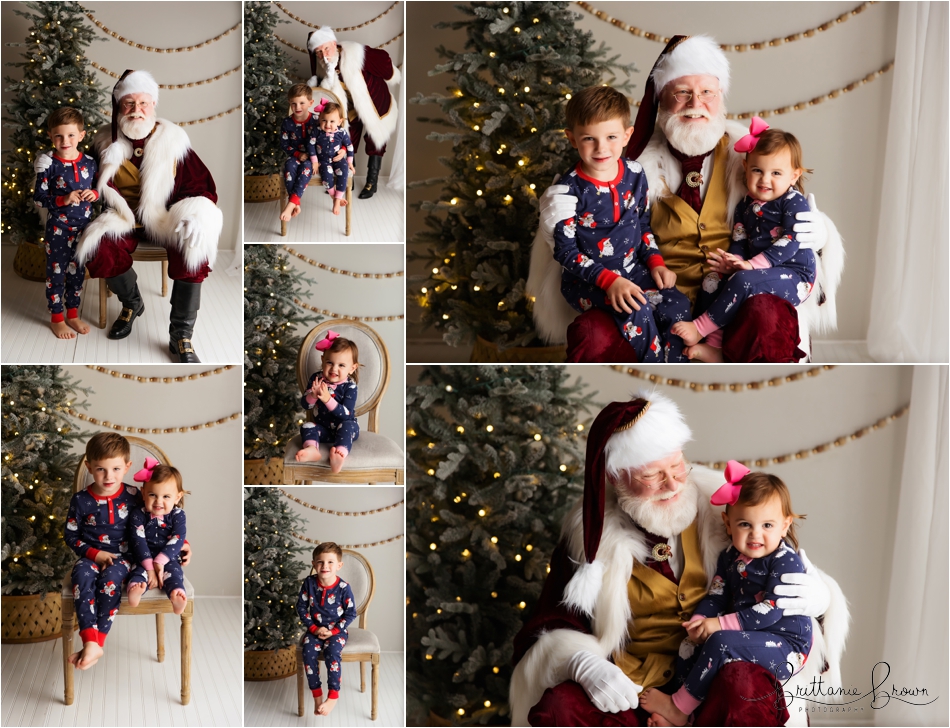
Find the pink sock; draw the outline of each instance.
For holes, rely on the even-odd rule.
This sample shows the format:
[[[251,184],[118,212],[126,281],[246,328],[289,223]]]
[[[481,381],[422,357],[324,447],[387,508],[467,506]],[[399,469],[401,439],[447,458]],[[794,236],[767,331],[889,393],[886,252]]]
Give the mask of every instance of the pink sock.
[[[302,443],[302,448],[315,447],[319,446],[318,445],[317,441],[311,440],[307,440]]]

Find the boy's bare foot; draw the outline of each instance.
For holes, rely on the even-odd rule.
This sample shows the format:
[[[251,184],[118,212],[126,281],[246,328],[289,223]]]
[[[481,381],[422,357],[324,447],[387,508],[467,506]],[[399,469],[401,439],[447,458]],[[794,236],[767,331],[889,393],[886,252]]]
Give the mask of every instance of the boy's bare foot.
[[[134,607],[138,606],[142,597],[147,589],[147,583],[143,582],[136,582],[128,586],[127,591],[129,606]]]
[[[703,338],[692,321],[681,321],[674,324],[670,329],[671,333],[682,338],[684,342],[688,347],[698,343]]]
[[[645,710],[653,714],[654,725],[686,726],[688,715],[679,710],[673,702],[671,696],[653,688],[643,692],[639,699],[639,705]],[[669,723],[659,723],[659,719],[665,719]]]
[[[75,335],[70,328],[65,322],[51,322],[50,326],[53,333],[58,339],[74,339]]]
[[[330,450],[329,460],[332,473],[339,473],[341,470],[348,451],[346,451],[335,447]]]
[[[173,612],[176,616],[182,614],[186,606],[187,598],[184,591],[180,589],[175,589],[169,598],[173,607]]]
[[[65,321],[68,326],[76,331],[80,334],[86,334],[90,331],[89,326],[78,317],[74,318],[69,318],[67,317]]]
[[[341,208],[341,202],[340,198],[334,198],[334,201],[332,211],[333,215],[339,215]]]
[[[318,696],[314,696],[315,706],[314,711],[314,715],[320,715],[320,708],[324,701],[324,699],[322,695]]]
[[[338,698],[328,698],[321,704],[317,710],[317,714],[325,716],[329,715],[335,706],[338,701]]]
[[[322,457],[319,447],[305,447],[298,451],[294,458],[298,462],[319,462]]]
[[[280,219],[283,221],[289,221],[293,214],[295,206],[296,207],[295,203],[289,202],[288,203],[280,215]]]
[[[684,348],[684,352],[690,360],[695,360],[707,363],[723,363],[722,349],[703,343],[699,343],[694,345]]]
[[[85,642],[81,652],[75,664],[78,669],[85,670],[93,666],[101,658],[104,653],[103,648],[99,646],[97,642]]]
[[[295,217],[299,215],[301,212],[301,207],[298,203],[298,205],[295,205],[293,210],[291,214],[291,217]]]

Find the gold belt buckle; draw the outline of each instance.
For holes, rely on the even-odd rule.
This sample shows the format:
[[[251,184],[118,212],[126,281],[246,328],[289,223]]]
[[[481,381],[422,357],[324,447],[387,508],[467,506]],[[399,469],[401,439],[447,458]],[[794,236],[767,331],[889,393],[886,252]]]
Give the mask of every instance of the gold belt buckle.
[[[130,321],[134,312],[132,308],[124,308],[118,318],[126,322]]]
[[[191,342],[190,339],[179,339],[178,344],[179,353],[182,354],[188,352],[194,353],[194,349],[190,346]],[[188,342],[188,346],[185,346],[185,342]]]

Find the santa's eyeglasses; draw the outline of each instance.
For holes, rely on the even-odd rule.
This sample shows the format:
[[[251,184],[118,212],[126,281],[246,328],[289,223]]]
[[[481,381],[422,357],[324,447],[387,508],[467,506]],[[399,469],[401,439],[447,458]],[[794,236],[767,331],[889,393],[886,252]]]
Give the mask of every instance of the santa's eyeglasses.
[[[711,102],[719,96],[721,92],[705,89],[695,93],[688,90],[680,90],[672,92],[672,96],[677,103],[684,104],[689,103],[694,94],[700,102],[704,104]]]
[[[631,475],[631,480],[636,483],[650,490],[656,490],[663,486],[668,486],[671,475],[673,481],[680,485],[684,485],[693,468],[684,462],[676,466],[671,470],[654,473],[640,477]]]

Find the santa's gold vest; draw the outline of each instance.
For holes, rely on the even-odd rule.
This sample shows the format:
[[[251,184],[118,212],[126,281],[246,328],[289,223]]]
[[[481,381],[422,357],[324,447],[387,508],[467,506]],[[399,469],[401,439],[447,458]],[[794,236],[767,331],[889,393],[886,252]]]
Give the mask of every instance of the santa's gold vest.
[[[675,658],[686,632],[681,623],[688,620],[699,603],[706,595],[707,580],[699,546],[695,521],[680,536],[685,565],[678,586],[660,573],[640,563],[635,563],[628,585],[628,596],[631,607],[632,619],[628,627],[629,642],[624,649],[616,652],[613,657],[615,662],[632,681],[645,688],[662,686],[672,678]]]
[[[124,160],[116,172],[112,180],[119,193],[126,201],[136,217],[136,228],[142,228],[141,224],[138,220],[138,211],[141,195],[141,181],[140,170],[129,160]],[[172,162],[172,176],[174,177],[177,171],[177,162]]]
[[[710,272],[703,247],[707,250],[728,249],[731,236],[731,214],[727,209],[727,192],[726,173],[729,138],[726,134],[715,147],[712,176],[699,215],[677,194],[659,199],[652,208],[651,227],[657,239],[658,246],[668,268],[677,275],[676,287],[694,303],[704,275]]]

